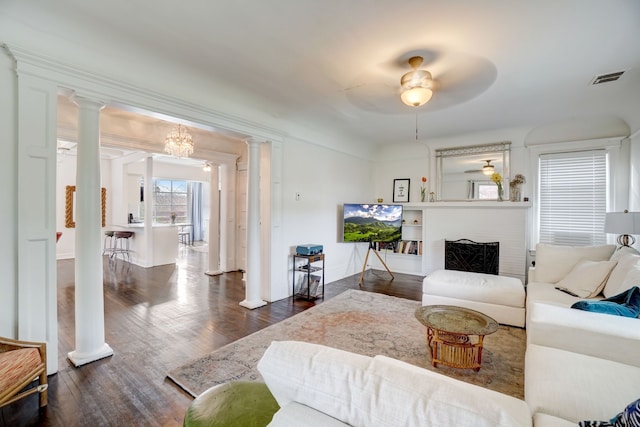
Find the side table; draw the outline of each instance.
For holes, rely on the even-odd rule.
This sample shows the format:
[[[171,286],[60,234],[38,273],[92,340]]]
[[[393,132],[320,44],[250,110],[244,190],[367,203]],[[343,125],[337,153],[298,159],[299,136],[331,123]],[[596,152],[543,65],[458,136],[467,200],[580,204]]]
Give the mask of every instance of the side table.
[[[461,307],[442,305],[430,305],[417,308],[414,316],[427,327],[427,344],[431,350],[432,364],[436,368],[438,363],[455,368],[480,370],[482,362],[482,352],[484,336],[496,332],[498,328],[498,323],[490,317],[477,311]]]
[[[324,299],[324,281],[325,255],[321,253],[320,254],[310,255],[294,254],[292,258],[293,263],[292,270],[292,288],[294,297],[298,296],[303,297],[309,300],[320,298]],[[298,274],[298,280],[295,279]]]

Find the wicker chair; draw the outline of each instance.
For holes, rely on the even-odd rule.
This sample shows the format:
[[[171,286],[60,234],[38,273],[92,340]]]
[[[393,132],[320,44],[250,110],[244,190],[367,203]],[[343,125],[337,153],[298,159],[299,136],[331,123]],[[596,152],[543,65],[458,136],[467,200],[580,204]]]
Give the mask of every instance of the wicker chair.
[[[48,389],[46,366],[46,343],[22,341],[0,337],[0,407],[4,406],[36,392],[40,393],[39,400],[40,407],[47,406],[47,387]],[[39,386],[24,389],[38,377],[39,377]]]

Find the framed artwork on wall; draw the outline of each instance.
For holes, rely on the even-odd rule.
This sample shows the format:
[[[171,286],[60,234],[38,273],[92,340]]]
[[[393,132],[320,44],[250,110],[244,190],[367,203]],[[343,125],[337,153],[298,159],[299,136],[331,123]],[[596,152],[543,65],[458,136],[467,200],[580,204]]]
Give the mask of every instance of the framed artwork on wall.
[[[75,196],[76,186],[67,185],[65,188],[65,228],[75,228],[74,201]],[[106,188],[102,187],[101,190],[101,223],[102,227],[106,227]]]
[[[410,179],[394,179],[393,192],[393,201],[394,203],[398,202],[402,203],[403,202],[409,202],[410,186]]]

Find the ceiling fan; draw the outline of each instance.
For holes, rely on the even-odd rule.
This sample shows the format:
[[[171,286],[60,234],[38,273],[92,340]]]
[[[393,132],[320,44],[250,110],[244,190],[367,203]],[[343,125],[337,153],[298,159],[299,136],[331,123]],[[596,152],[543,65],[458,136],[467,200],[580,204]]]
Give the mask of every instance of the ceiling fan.
[[[482,160],[487,163],[485,164],[487,165],[483,165],[481,169],[467,170],[464,171],[464,173],[482,173],[485,175],[492,175],[495,171],[495,166],[491,164],[492,159],[488,159],[490,160]]]
[[[400,95],[418,81],[422,81],[424,89],[433,90],[433,97],[420,108],[423,111],[434,111],[460,104],[476,97],[489,88],[495,81],[497,74],[496,67],[488,60],[468,54],[438,49],[415,49],[389,60],[377,63],[362,64],[363,69],[343,91],[350,103],[364,110],[378,113],[401,114],[415,114],[416,108],[407,108]],[[432,78],[432,87],[426,87]]]

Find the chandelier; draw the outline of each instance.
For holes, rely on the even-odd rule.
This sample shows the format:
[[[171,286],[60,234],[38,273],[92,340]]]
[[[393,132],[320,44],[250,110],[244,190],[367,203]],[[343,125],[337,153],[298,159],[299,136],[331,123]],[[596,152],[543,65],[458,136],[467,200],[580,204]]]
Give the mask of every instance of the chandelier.
[[[194,147],[193,141],[191,135],[187,132],[186,128],[179,124],[169,132],[165,140],[165,152],[175,157],[188,157],[193,153]]]
[[[413,56],[408,61],[413,70],[403,75],[401,79],[401,86],[402,90],[401,95],[401,99],[406,105],[416,107],[422,106],[430,100],[432,96],[432,89],[433,83],[431,74],[427,70],[418,69],[423,62],[423,58],[419,56]]]

